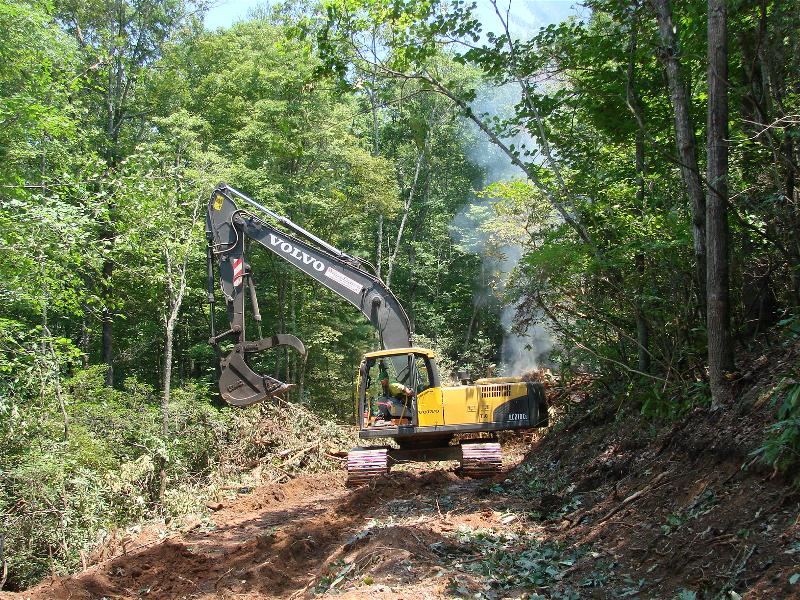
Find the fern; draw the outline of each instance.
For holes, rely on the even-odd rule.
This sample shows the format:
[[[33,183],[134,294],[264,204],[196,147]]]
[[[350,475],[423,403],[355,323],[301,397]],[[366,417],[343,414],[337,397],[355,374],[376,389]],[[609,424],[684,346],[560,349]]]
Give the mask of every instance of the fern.
[[[762,462],[771,466],[778,472],[787,472],[800,463],[800,383],[793,380],[784,380],[778,386],[772,397],[772,403],[781,402],[777,412],[777,421],[768,427],[764,443],[752,453]]]

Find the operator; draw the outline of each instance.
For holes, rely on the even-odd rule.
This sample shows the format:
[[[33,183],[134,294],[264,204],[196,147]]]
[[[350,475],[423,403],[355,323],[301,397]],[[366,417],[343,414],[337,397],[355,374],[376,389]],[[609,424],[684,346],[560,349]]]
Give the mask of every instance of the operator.
[[[413,391],[408,387],[396,382],[390,382],[388,377],[384,377],[381,381],[385,396],[392,398],[401,402],[405,402],[413,395]]]
[[[410,413],[408,405],[413,392],[410,388],[397,382],[391,382],[384,365],[381,362],[380,369],[380,382],[382,387],[383,393],[382,397],[377,400],[378,417],[379,421],[384,421],[389,422],[394,418],[406,418],[410,417]]]
[[[381,383],[383,390],[383,397],[378,400],[379,417],[386,421],[390,421],[394,418],[408,418],[410,414],[408,407],[409,400],[413,393],[411,389],[397,382],[390,382],[388,376],[382,379]]]

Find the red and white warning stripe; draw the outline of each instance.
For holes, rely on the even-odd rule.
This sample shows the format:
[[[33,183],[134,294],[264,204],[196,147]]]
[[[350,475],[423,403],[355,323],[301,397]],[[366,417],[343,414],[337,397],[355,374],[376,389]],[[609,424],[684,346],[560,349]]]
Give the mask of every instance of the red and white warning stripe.
[[[238,258],[233,261],[233,283],[234,287],[238,287],[242,284],[243,274],[243,258]]]

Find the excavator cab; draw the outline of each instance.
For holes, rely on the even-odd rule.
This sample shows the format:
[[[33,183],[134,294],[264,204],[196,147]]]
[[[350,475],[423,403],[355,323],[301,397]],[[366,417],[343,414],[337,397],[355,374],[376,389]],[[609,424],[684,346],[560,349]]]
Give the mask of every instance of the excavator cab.
[[[419,399],[426,405],[432,387],[438,384],[438,374],[431,350],[419,348],[405,348],[388,351],[380,351],[366,354],[359,370],[358,401],[357,412],[360,417],[360,429],[379,429],[386,432],[386,428],[391,427],[398,432],[402,432],[403,428],[419,426]]]
[[[399,433],[405,428],[419,426],[419,416],[418,411],[420,394],[430,388],[430,382],[439,375],[434,373],[435,364],[430,361],[432,354],[429,350],[414,348],[404,348],[388,351],[379,351],[366,354],[361,364],[358,395],[359,403],[357,414],[361,415],[360,429],[380,428],[384,433]],[[391,419],[380,418],[390,412]],[[389,407],[388,411],[384,409],[382,403]]]

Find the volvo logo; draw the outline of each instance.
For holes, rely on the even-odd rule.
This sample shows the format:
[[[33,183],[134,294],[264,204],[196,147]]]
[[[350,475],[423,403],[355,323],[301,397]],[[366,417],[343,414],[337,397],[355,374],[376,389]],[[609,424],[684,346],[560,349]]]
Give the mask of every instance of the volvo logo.
[[[325,270],[325,264],[321,261],[308,254],[284,240],[274,234],[269,233],[271,246],[278,248],[285,254],[291,257],[305,265],[311,265],[316,271],[321,272]]]

